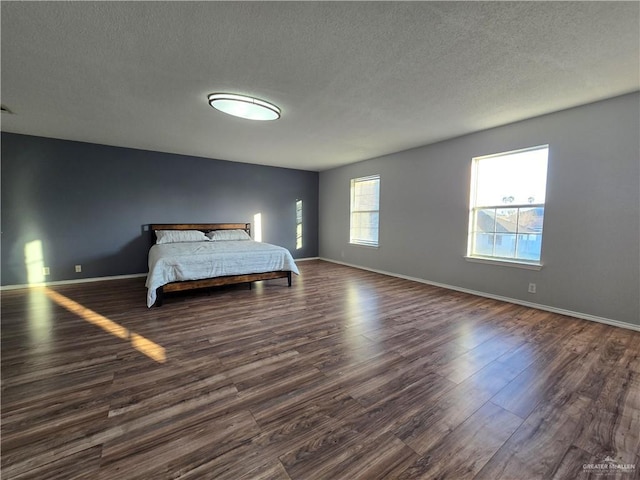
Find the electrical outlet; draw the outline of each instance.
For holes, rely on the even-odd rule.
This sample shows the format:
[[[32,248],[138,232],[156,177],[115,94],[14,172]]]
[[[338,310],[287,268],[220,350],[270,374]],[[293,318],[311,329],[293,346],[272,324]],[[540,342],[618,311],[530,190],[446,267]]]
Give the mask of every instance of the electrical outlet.
[[[50,275],[50,268],[48,267],[42,267],[42,272],[43,276],[47,276]]]
[[[529,293],[535,294],[536,292],[536,284],[534,283],[529,283],[528,290]]]
[[[80,265],[75,265],[75,272],[78,273],[82,272],[82,266]]]

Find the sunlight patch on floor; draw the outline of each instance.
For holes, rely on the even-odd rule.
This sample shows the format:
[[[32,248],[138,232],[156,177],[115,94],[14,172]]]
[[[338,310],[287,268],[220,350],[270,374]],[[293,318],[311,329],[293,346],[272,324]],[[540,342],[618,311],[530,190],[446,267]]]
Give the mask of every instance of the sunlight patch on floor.
[[[121,339],[130,341],[133,347],[150,358],[159,363],[164,363],[166,359],[165,349],[161,346],[143,336],[129,330],[121,325],[65,296],[49,288],[45,288],[45,292],[47,296],[59,305],[82,318],[86,321]]]

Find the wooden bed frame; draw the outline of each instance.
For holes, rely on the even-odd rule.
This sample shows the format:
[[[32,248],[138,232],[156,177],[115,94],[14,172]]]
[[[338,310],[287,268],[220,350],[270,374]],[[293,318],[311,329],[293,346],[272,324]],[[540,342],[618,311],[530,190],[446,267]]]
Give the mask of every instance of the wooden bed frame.
[[[205,279],[185,281],[172,282],[160,287],[156,290],[157,298],[154,306],[161,306],[163,301],[163,294],[167,292],[172,292],[211,287],[243,283],[248,283],[251,289],[251,283],[256,281],[283,278],[287,278],[289,287],[291,287],[292,281],[292,271],[274,271],[269,272],[217,277]],[[153,246],[156,241],[156,230],[198,230],[206,233],[213,230],[244,230],[247,234],[251,235],[251,227],[250,223],[220,223],[204,224],[201,223],[197,224],[151,224],[149,227],[152,232],[151,238]]]

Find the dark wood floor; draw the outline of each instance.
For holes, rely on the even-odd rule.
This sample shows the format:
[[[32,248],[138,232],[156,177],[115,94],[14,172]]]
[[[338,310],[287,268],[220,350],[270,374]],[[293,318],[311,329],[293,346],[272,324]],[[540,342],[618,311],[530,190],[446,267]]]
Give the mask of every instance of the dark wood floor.
[[[163,308],[146,309],[144,278],[2,292],[2,473],[4,479],[381,479],[634,479],[640,476],[640,333],[450,291],[320,261],[300,262],[301,274],[288,289],[285,280],[199,292],[168,297]],[[584,464],[604,465],[609,473],[605,478]]]

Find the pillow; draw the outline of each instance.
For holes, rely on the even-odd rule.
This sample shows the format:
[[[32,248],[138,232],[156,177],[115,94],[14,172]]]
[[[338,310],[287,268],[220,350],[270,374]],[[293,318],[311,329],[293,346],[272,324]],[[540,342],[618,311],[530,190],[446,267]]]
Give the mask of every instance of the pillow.
[[[156,244],[163,244],[185,242],[194,242],[209,241],[209,239],[203,232],[195,230],[156,230]]]
[[[222,241],[245,240],[251,240],[251,238],[246,231],[237,229],[238,230],[214,230],[207,233],[207,237],[212,241]]]

